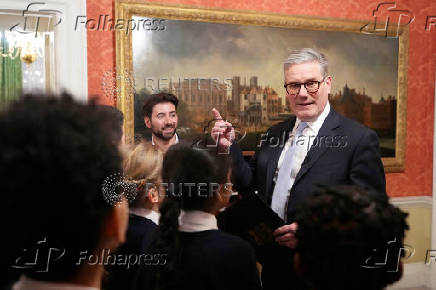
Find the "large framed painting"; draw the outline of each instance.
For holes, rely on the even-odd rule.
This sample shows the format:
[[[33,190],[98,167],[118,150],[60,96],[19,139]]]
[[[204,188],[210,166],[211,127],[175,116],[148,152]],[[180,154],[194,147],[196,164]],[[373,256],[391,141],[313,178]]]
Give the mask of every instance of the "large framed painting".
[[[127,0],[116,0],[116,21],[125,24],[116,28],[116,51],[117,73],[131,76],[117,78],[120,94],[116,104],[125,114],[125,135],[129,143],[149,133],[143,122],[142,104],[150,94],[162,91],[171,92],[179,98],[179,123],[178,134],[200,139],[207,134],[213,119],[210,109],[215,108],[238,129],[238,141],[247,156],[256,150],[260,134],[272,125],[288,118],[293,114],[288,108],[283,87],[283,62],[291,50],[304,47],[312,47],[324,53],[329,61],[329,75],[333,77],[330,103],[336,111],[373,129],[379,137],[383,163],[387,172],[396,172],[404,170],[404,161],[406,118],[408,37],[408,26],[403,26],[382,32],[365,22],[261,13],[248,11],[222,10],[135,2]]]

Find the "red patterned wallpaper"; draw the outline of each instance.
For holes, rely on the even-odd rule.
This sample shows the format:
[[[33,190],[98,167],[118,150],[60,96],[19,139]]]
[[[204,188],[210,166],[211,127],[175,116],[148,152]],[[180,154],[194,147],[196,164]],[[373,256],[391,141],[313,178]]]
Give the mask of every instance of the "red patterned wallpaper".
[[[406,9],[414,13],[415,19],[410,25],[407,116],[406,167],[404,173],[390,173],[386,175],[387,181],[387,189],[390,196],[407,196],[432,195],[432,165],[433,145],[434,89],[436,66],[436,1],[432,0],[396,0],[398,9]],[[373,20],[372,11],[378,4],[385,1],[364,0],[358,1],[328,0],[256,0],[248,1],[224,0],[160,0],[155,2],[231,9],[250,10],[302,15],[361,20]],[[98,95],[99,103],[112,104],[112,99],[105,96],[101,88],[102,77],[105,72],[115,69],[115,36],[113,32],[107,31],[87,31],[88,49],[88,84],[89,96]],[[87,18],[97,18],[101,14],[110,14],[113,18],[114,8],[114,0],[87,0]],[[428,26],[429,30],[425,31],[427,16],[434,16],[430,21],[435,24]]]

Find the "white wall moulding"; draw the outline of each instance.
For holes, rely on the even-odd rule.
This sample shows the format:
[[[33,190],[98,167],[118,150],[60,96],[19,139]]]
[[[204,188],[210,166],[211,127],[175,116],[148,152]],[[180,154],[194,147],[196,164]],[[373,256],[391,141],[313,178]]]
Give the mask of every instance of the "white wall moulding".
[[[394,197],[390,198],[391,203],[395,205],[396,206],[400,206],[415,207],[413,208],[419,207],[432,208],[433,202],[433,198],[430,196],[409,196],[405,197]]]
[[[21,0],[0,0],[0,9],[4,10],[11,9],[15,11],[25,11],[23,15],[39,13],[54,13],[56,10],[56,16],[61,20],[59,24],[54,26],[54,60],[55,64],[54,79],[55,94],[65,90],[74,95],[75,98],[82,101],[88,101],[87,68],[87,55],[86,30],[82,29],[78,30],[74,30],[75,20],[77,16],[86,15],[86,0],[77,0],[73,1],[67,0],[47,0],[36,2]],[[24,15],[21,20],[24,21]]]
[[[391,198],[392,203],[408,213],[407,222],[409,226],[409,229],[406,234],[404,243],[410,246],[414,249],[414,254],[406,259],[404,259],[404,263],[424,262],[426,259],[427,251],[432,248],[431,244],[432,228],[432,212],[433,204],[431,196],[411,196],[409,197],[403,197]]]

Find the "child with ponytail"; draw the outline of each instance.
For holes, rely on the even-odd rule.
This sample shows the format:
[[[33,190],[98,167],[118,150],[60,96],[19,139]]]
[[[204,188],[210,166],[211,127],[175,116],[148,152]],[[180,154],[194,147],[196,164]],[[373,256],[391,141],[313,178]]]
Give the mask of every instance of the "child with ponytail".
[[[227,289],[261,289],[253,250],[248,243],[239,238],[220,231],[217,226],[216,214],[227,205],[232,192],[230,177],[231,173],[229,156],[224,154],[214,155],[200,149],[180,144],[171,147],[163,158],[162,180],[166,190],[166,197],[161,206],[160,211],[161,215],[160,220],[159,237],[157,241],[157,251],[166,254],[166,263],[156,271],[152,289],[168,290],[173,289]]]

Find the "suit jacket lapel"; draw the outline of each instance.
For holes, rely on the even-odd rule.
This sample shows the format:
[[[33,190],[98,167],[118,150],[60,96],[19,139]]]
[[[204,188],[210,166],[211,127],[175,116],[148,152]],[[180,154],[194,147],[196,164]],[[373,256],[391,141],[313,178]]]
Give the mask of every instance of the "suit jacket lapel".
[[[295,179],[293,186],[294,187],[297,183],[307,172],[326,151],[327,147],[324,142],[320,142],[319,146],[312,146],[308,152]],[[325,120],[318,133],[317,138],[324,136],[335,136],[335,129],[340,126],[339,117],[337,113],[332,109]]]
[[[279,146],[272,148],[271,160],[268,162],[268,166],[266,180],[267,181],[266,186],[267,184],[266,192],[269,193],[268,197],[268,201],[269,201],[272,195],[272,191],[273,179],[277,166],[280,155],[283,149],[283,147]]]

